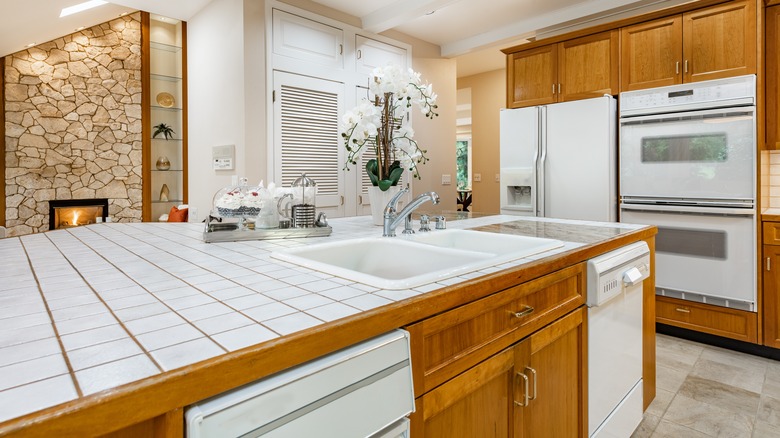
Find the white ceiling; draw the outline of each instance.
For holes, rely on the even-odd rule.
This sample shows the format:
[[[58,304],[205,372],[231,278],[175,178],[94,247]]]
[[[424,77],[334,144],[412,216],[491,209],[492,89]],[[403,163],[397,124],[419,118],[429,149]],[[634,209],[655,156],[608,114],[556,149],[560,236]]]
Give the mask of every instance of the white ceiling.
[[[696,0],[312,0],[317,3],[359,18],[365,29],[377,33],[392,29],[441,46],[441,56],[458,59],[458,77],[503,68],[505,60],[499,49],[524,42],[528,38],[541,38],[659,8],[690,2]],[[27,44],[45,42],[71,33],[81,26],[91,26],[115,18],[124,12],[142,10],[186,21],[212,0],[109,0],[109,4],[63,18],[58,18],[62,8],[80,3],[85,0],[1,0],[0,5],[0,57],[24,49]]]

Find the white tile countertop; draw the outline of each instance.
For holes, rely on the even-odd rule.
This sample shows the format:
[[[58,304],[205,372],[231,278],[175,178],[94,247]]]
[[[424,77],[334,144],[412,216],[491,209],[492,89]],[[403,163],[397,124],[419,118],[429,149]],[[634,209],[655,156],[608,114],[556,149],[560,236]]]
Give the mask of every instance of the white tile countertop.
[[[333,235],[324,238],[202,243],[202,224],[130,223],[99,224],[0,240],[0,423],[36,411],[211,358],[447,286],[576,248],[584,244],[571,234],[555,237],[566,242],[563,248],[408,290],[382,290],[270,258],[273,251],[349,238],[381,235],[381,228],[371,225],[369,217],[332,219]],[[542,224],[570,224],[595,230],[608,228],[617,234],[645,227],[639,226],[496,215],[448,222],[448,228],[470,228],[496,225],[538,228]]]

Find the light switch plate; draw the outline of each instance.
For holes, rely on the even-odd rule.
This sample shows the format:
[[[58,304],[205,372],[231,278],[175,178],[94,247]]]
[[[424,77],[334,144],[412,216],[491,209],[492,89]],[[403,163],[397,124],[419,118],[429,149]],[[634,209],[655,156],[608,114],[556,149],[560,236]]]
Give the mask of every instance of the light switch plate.
[[[497,173],[495,175],[495,182],[500,182],[500,175],[501,174]]]
[[[476,182],[481,182],[481,173],[474,173],[473,176],[473,180]]]
[[[449,174],[442,174],[441,183],[443,185],[450,185],[451,183],[451,175]]]

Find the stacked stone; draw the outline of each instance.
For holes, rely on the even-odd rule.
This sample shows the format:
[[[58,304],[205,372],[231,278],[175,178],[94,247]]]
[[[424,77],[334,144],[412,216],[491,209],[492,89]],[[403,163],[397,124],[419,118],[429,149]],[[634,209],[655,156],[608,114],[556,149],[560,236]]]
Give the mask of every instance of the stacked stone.
[[[140,14],[135,13],[5,57],[5,62],[6,180],[6,224],[9,235],[16,236],[49,230],[48,200],[109,198],[109,215],[116,221],[140,221],[142,208],[141,39]]]

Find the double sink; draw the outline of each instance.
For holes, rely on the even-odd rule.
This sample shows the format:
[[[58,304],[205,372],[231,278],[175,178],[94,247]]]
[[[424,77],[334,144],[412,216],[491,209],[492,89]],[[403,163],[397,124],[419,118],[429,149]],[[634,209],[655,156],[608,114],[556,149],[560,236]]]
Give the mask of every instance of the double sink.
[[[301,247],[273,253],[272,257],[308,268],[382,289],[395,290],[412,288],[548,251],[563,246],[563,242],[559,240],[467,230],[439,230],[433,232],[391,237],[360,238]]]

